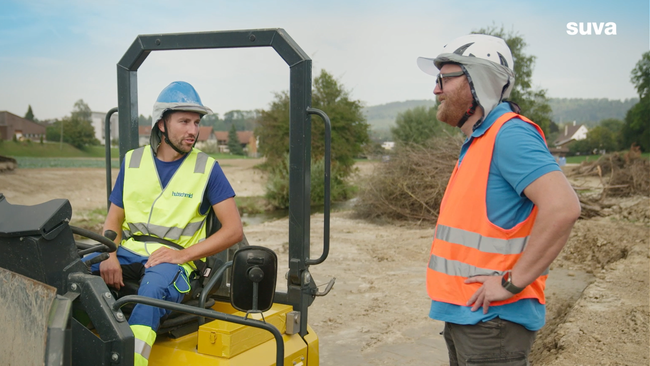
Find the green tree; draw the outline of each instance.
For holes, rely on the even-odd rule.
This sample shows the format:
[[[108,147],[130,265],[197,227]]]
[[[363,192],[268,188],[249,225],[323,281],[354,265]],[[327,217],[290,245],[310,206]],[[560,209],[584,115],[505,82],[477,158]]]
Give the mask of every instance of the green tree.
[[[75,147],[80,149],[86,146],[99,144],[98,140],[95,137],[95,131],[91,124],[88,120],[82,120],[78,117],[71,117],[67,119],[64,119],[64,140],[67,139],[67,142]]]
[[[50,125],[46,127],[46,140],[52,142],[56,141],[60,141],[61,137],[61,125],[62,121],[58,120],[53,121]]]
[[[616,120],[612,120],[603,125],[597,126],[588,131],[586,139],[575,141],[569,147],[571,154],[590,154],[603,152],[610,152],[617,151],[621,148],[619,142],[617,139],[618,135],[610,129],[614,123],[611,123]]]
[[[87,121],[91,124],[92,118],[92,112],[89,106],[81,99],[74,103],[73,111],[71,113],[71,119],[82,121]]]
[[[227,112],[224,114],[223,123],[225,127],[229,128],[230,125],[235,125],[238,131],[249,131],[254,129],[256,125],[257,111],[245,110],[233,110]]]
[[[152,116],[145,117],[144,115],[140,114],[138,118],[138,125],[141,126],[152,126]]]
[[[326,112],[330,118],[332,126],[332,162],[345,178],[351,173],[355,158],[363,152],[363,145],[369,142],[369,126],[366,122],[361,101],[351,99],[349,93],[340,82],[323,69],[319,76],[315,78],[312,96],[312,106]],[[319,160],[324,156],[325,140],[325,124],[316,120],[312,125],[312,155],[315,160]]]
[[[266,190],[265,197],[270,204],[279,208],[289,208],[289,173],[290,169],[288,153],[283,159],[282,163],[272,168],[269,174],[269,178],[266,184]],[[310,205],[324,205],[324,158],[317,160],[311,159],[310,172]],[[353,190],[351,186],[344,181],[344,176],[337,166],[333,166],[331,172],[331,196],[332,200],[337,201],[348,199],[351,195]]]
[[[201,121],[201,125],[206,126],[211,126],[216,131],[222,131],[225,129],[219,128],[219,124],[223,122],[219,117],[219,113],[214,113],[204,116]]]
[[[451,127],[438,121],[436,117],[437,110],[436,106],[430,107],[418,106],[398,114],[395,120],[396,125],[391,128],[393,139],[397,144],[402,146],[414,144],[421,145],[426,141],[432,137],[439,134],[443,131],[454,132]]]
[[[289,123],[290,105],[289,96],[288,92],[284,91],[275,94],[275,98],[271,103],[269,110],[262,110],[258,119],[258,126],[255,130],[255,135],[259,137],[259,144],[258,148],[260,153],[265,156],[267,160],[267,164],[271,167],[279,166],[281,164],[289,150],[289,131],[290,127]]]
[[[326,112],[331,120],[331,160],[332,164],[331,197],[334,201],[348,198],[351,189],[345,179],[352,173],[355,157],[362,154],[364,145],[369,142],[369,128],[362,111],[361,101],[351,99],[349,93],[341,83],[323,69],[319,76],[314,79],[312,91],[312,106]],[[289,151],[289,136],[290,124],[289,117],[290,105],[288,92],[284,91],[276,94],[268,110],[261,110],[257,119],[258,125],[254,132],[259,138],[260,151],[265,157],[270,171],[265,194],[275,206],[280,207],[288,201],[288,171],[287,158]],[[312,125],[311,150],[312,171],[316,168],[321,167],[324,155],[324,123],[314,117]],[[312,203],[322,202],[322,190],[314,188],[315,181],[323,179],[312,173]]]
[[[607,129],[616,134],[620,132],[624,124],[624,122],[618,119],[610,118],[599,121],[599,125]]]
[[[639,102],[632,107],[627,113],[622,130],[622,138],[626,147],[636,144],[645,152],[650,151],[650,51],[643,53],[641,60],[637,62],[635,67],[631,73],[631,81],[634,85],[640,98]]]
[[[619,150],[625,149],[625,145],[623,139],[622,131],[625,123],[621,120],[613,118],[608,118],[600,121],[599,125],[613,133],[616,144],[616,146],[614,150],[618,151]]]
[[[99,144],[99,141],[95,137],[95,131],[89,121],[81,120],[77,117],[65,117],[61,120],[56,121],[46,128],[46,139],[49,141],[59,141],[61,138],[61,131],[63,130],[63,142],[68,143],[80,149],[86,146]],[[62,128],[61,124],[63,124],[63,129]]]
[[[650,91],[650,51],[643,53],[641,60],[639,60],[634,68],[631,73],[631,80],[635,87],[639,95],[640,99],[644,98],[648,96]]]
[[[650,97],[648,96],[642,99],[634,106],[629,110],[625,118],[625,123],[622,132],[625,148],[629,148],[631,145],[635,144],[641,147],[644,152],[650,151]]]
[[[545,89],[532,90],[532,77],[534,65],[536,57],[533,55],[525,55],[524,50],[527,44],[521,35],[517,32],[511,31],[507,33],[503,27],[492,26],[471,32],[477,34],[486,34],[503,38],[511,50],[514,62],[515,80],[514,87],[508,99],[518,104],[521,108],[521,113],[532,120],[540,126],[545,134],[549,134],[552,115],[552,110],[549,104]]]
[[[590,130],[587,134],[587,139],[590,143],[593,149],[603,150],[607,152],[610,152],[618,150],[618,144],[616,140],[616,135],[609,129],[603,126],[597,126]]]
[[[77,148],[82,148],[86,146],[99,144],[99,142],[95,137],[95,131],[91,124],[92,112],[88,105],[81,99],[75,103],[70,116],[56,121],[46,128],[46,138],[50,141],[61,141],[61,133],[63,133],[62,141],[70,144]]]
[[[29,105],[28,108],[28,110],[25,115],[24,118],[31,121],[36,122],[36,120],[33,113],[31,105]]]
[[[345,178],[351,173],[355,157],[362,153],[362,146],[369,141],[369,126],[366,122],[362,110],[362,105],[360,101],[351,99],[348,91],[330,74],[323,69],[319,76],[315,78],[312,91],[312,106],[326,112],[330,118],[332,126],[332,165],[337,165]],[[267,163],[271,166],[279,166],[284,160],[285,155],[289,152],[289,112],[290,108],[288,91],[277,93],[269,109],[261,111],[258,119],[258,126],[255,131],[260,140],[260,150],[267,159]],[[324,124],[314,118],[312,125],[312,156],[316,162],[324,156]]]
[[[234,124],[233,124],[228,134],[228,147],[231,154],[238,155],[244,155],[244,151],[242,147],[238,137],[236,128]]]

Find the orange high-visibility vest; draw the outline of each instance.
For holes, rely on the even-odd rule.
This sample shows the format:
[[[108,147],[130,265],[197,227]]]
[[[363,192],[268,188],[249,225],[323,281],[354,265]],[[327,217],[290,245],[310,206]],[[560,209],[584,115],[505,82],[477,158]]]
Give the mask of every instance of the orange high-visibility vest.
[[[501,276],[517,262],[526,245],[537,215],[537,209],[535,205],[528,217],[522,222],[510,229],[502,229],[488,220],[486,198],[488,178],[496,136],[503,124],[513,118],[519,118],[533,125],[544,139],[543,131],[532,121],[515,113],[506,113],[497,119],[491,127],[481,136],[473,140],[463,159],[461,168],[457,163],[450,179],[443,198],[433,240],[430,259],[427,271],[427,288],[430,298],[436,301],[465,306],[470,298],[482,284],[478,283],[464,284],[466,278],[481,275],[497,275]],[[545,283],[549,269],[518,294],[506,300],[490,303],[494,306],[510,303],[526,298],[534,298],[544,305],[545,301],[544,293]]]

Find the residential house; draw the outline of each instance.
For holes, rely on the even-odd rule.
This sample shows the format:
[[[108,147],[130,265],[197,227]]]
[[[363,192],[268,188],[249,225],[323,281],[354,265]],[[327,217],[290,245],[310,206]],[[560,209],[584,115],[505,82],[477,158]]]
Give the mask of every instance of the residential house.
[[[254,157],[258,157],[257,143],[257,139],[254,135],[253,131],[237,131],[237,135],[239,142],[242,146],[245,152],[249,156]],[[228,131],[215,131],[214,135],[217,141],[218,151],[222,153],[228,153],[229,151],[228,147],[229,133]]]
[[[91,112],[91,124],[95,132],[95,138],[99,141],[101,145],[105,145],[105,121],[107,113],[101,112]],[[111,140],[115,140],[119,139],[119,129],[118,114],[113,112],[110,119],[110,134]]]
[[[573,125],[565,125],[564,129],[560,131],[560,134],[555,141],[554,144],[557,148],[568,147],[571,142],[586,139],[588,130],[585,125],[576,125],[576,122],[574,120]]]
[[[217,147],[217,141],[216,137],[213,132],[213,126],[199,126],[199,133],[196,145],[197,149],[203,150],[210,151],[212,147]]]
[[[46,127],[34,122],[18,116],[12,113],[5,111],[0,111],[0,140],[12,140],[14,136],[19,140],[29,139],[35,141],[40,141],[41,137],[44,139],[46,138]]]
[[[196,145],[197,149],[208,151],[214,150],[223,153],[228,153],[228,132],[224,131],[213,131],[213,126],[200,126],[198,139]],[[252,131],[237,131],[238,139],[248,156],[257,156],[257,141]],[[151,126],[139,126],[139,145],[142,146],[149,144],[151,132]],[[216,147],[216,149],[212,149],[211,147]]]

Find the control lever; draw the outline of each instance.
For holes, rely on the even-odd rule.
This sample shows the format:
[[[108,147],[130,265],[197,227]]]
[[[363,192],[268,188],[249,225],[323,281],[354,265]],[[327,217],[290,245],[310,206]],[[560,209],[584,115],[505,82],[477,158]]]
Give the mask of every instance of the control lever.
[[[88,268],[89,268],[94,264],[98,263],[107,259],[111,256],[110,255],[109,253],[102,253],[85,262]]]
[[[85,263],[88,269],[90,269],[92,265],[108,259],[111,255],[108,253],[104,252],[85,262]],[[111,230],[106,230],[104,233],[104,237],[108,239],[112,242],[117,238],[117,234],[115,231]]]

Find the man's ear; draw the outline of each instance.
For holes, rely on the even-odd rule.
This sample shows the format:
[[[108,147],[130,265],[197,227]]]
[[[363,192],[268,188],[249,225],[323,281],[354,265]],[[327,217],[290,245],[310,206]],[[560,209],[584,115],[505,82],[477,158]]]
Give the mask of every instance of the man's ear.
[[[158,119],[157,125],[159,130],[164,133],[165,132],[164,127],[165,129],[165,124],[163,120],[164,119],[160,119],[159,121]]]

